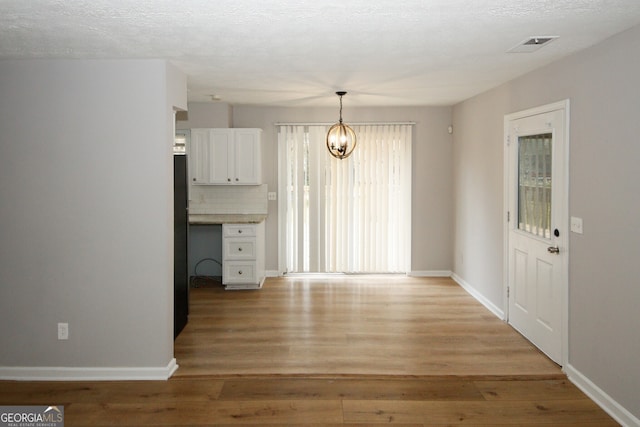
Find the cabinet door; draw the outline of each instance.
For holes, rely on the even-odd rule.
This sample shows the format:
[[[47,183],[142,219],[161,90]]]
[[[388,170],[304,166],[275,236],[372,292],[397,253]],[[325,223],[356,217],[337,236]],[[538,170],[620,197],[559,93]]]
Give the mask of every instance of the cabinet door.
[[[209,180],[211,184],[233,184],[232,161],[233,149],[233,131],[230,129],[212,129],[210,132],[211,153],[209,159],[210,163]]]
[[[209,134],[209,129],[192,129],[188,154],[190,179],[193,184],[209,184],[210,166],[209,157],[210,153]]]
[[[233,158],[234,173],[232,177],[233,183],[238,184],[261,184],[261,157],[260,130],[256,129],[235,129],[233,148],[234,149]]]
[[[230,261],[228,262],[224,262],[223,273],[223,284],[256,284],[260,282],[256,272],[256,266],[255,261]]]
[[[253,224],[223,224],[223,237],[255,237],[256,235],[257,225]]]
[[[256,238],[223,238],[224,245],[223,252],[223,262],[231,260],[255,260],[256,256]]]

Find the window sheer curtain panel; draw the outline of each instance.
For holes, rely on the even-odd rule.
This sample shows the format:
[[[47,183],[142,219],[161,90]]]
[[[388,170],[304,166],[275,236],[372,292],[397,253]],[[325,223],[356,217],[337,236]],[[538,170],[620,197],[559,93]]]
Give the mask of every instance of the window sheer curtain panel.
[[[411,152],[412,126],[407,124],[373,125],[352,125],[358,137],[358,147],[348,159],[338,160],[329,155],[324,141],[329,126],[279,126],[278,134],[282,165],[286,170],[286,227],[284,239],[287,257],[286,269],[290,272],[402,273],[410,271],[411,195]]]

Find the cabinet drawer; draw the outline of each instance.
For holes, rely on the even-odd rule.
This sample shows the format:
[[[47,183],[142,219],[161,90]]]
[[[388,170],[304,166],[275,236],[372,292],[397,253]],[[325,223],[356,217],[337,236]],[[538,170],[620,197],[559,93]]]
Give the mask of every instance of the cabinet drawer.
[[[230,225],[224,224],[223,227],[224,233],[224,237],[229,237],[236,236],[241,237],[252,236],[256,236],[256,226],[253,224],[236,224]]]
[[[245,283],[257,283],[258,281],[256,274],[256,266],[255,262],[247,261],[228,261],[224,263],[224,269],[223,280],[224,284]]]
[[[224,248],[223,252],[225,261],[233,259],[256,259],[256,238],[224,238]]]

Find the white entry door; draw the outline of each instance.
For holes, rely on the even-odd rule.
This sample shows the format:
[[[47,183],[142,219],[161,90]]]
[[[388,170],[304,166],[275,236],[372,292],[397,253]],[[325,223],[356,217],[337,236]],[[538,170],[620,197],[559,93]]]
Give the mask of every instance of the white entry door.
[[[560,103],[548,107],[510,115],[505,118],[507,136],[508,234],[508,277],[507,290],[509,323],[557,363],[563,365],[568,277],[567,254],[568,232],[567,149],[568,103]]]

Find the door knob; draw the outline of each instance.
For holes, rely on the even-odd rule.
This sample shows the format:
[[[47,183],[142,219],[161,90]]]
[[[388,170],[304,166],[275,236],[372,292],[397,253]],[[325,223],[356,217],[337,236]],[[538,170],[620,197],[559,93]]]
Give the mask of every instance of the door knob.
[[[554,254],[558,254],[560,251],[558,246],[551,246],[547,248],[548,252]]]

